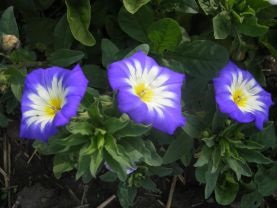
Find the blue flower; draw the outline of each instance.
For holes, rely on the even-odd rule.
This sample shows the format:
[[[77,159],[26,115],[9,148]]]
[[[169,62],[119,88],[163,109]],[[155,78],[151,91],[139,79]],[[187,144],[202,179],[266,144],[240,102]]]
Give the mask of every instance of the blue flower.
[[[88,82],[83,73],[79,65],[76,65],[73,70],[68,70],[58,67],[52,67],[45,69],[37,69],[28,74],[26,78],[21,104],[22,117],[20,131],[20,137],[23,138],[36,139],[46,141],[57,132],[57,127],[62,126],[68,123],[72,117],[76,115],[80,102],[85,93]]]
[[[248,123],[254,121],[257,128],[261,130],[263,127],[264,122],[268,121],[269,108],[273,103],[271,99],[271,95],[262,88],[248,71],[241,70],[238,66],[231,62],[229,62],[220,72],[218,77],[214,79],[214,86],[216,97],[216,101],[219,107],[220,111],[229,115],[233,119],[239,122],[244,123]]]
[[[185,75],[174,72],[167,68],[158,65],[153,59],[141,52],[138,52],[130,57],[116,62],[112,64],[108,67],[108,76],[110,84],[113,90],[118,90],[117,98],[120,111],[129,115],[136,123],[152,124],[152,126],[166,133],[173,134],[176,128],[185,125],[185,119],[182,114],[181,107],[181,89]]]

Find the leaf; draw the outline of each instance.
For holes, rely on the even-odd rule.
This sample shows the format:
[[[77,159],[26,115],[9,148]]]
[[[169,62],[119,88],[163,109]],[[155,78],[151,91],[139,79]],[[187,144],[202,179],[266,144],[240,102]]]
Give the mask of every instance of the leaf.
[[[89,82],[88,86],[95,88],[102,89],[106,89],[110,86],[109,85],[107,77],[106,71],[97,65],[86,65],[82,66],[83,71],[85,75]]]
[[[89,122],[81,121],[82,122],[78,121],[79,122],[72,121],[67,127],[68,131],[73,134],[88,135],[92,135],[93,133],[93,127]]]
[[[63,49],[59,49],[57,50],[48,56],[47,61],[50,63],[48,64],[55,65],[65,67],[67,67],[80,60],[84,57],[84,53],[80,51],[75,50]]]
[[[261,166],[258,170],[254,177],[254,181],[257,185],[259,193],[263,195],[264,196],[268,196],[272,194],[277,191],[277,180],[276,176],[277,170],[277,165],[275,162],[271,167],[267,169]]]
[[[205,40],[197,40],[195,41],[182,43],[176,50],[174,53],[168,53],[169,58],[179,62],[183,64],[183,66],[188,74],[194,77],[201,78],[202,85],[205,84],[205,80],[207,81],[213,78],[220,69],[226,64],[229,59],[229,55],[227,49],[222,46],[215,43],[211,41]]]
[[[133,54],[137,52],[142,51],[146,54],[148,54],[150,49],[150,46],[147,44],[141,44],[139,45],[126,54],[124,57],[125,58],[132,56]]]
[[[89,167],[90,161],[90,155],[83,155],[79,154],[78,164],[77,168],[76,177],[75,177],[77,181],[80,177],[81,177],[89,172],[89,173],[91,176]]]
[[[102,65],[106,67],[110,64],[116,60],[116,54],[117,54],[119,50],[118,48],[111,40],[107,39],[102,39],[101,43],[102,59]]]
[[[195,0],[164,0],[159,4],[160,8],[168,12],[174,11],[184,13],[188,13],[193,14],[198,13],[198,9],[199,9]]]
[[[214,148],[212,155],[212,168],[211,173],[215,173],[218,169],[221,159],[220,149],[221,148],[218,147]]]
[[[14,6],[10,6],[3,12],[1,17],[0,20],[0,36],[1,34],[2,33],[12,35],[19,37],[19,33],[18,28],[14,14],[13,7]]]
[[[68,49],[71,47],[73,39],[73,37],[70,30],[69,25],[67,21],[66,16],[65,15],[61,17],[61,18],[56,25],[54,31],[54,43],[55,49]]]
[[[155,51],[159,53],[163,53],[164,50],[174,51],[175,49],[181,41],[182,39],[182,32],[180,27],[178,23],[174,19],[168,18],[163,18],[154,23],[149,27],[147,31],[149,40],[150,40],[152,46],[151,48]]]
[[[203,129],[203,126],[199,119],[198,120],[197,116],[196,116],[186,113],[184,115],[186,119],[186,123],[182,128],[189,136],[193,138],[197,138],[200,134],[200,133]]]
[[[248,163],[243,163],[240,161],[229,158],[227,158],[227,163],[229,166],[235,173],[237,177],[238,181],[240,180],[241,176],[242,175],[250,177],[252,174],[251,170],[247,164]]]
[[[107,182],[115,182],[117,178],[117,176],[114,172],[110,171],[109,171],[105,173],[99,177],[102,181]]]
[[[244,194],[241,199],[240,206],[242,208],[256,208],[260,207],[261,204],[263,200],[263,196],[257,191],[252,192],[247,194]]]
[[[7,127],[9,121],[7,117],[3,114],[0,112],[0,127],[4,128]]]
[[[72,163],[69,158],[69,155],[65,154],[56,154],[54,158],[53,167],[53,172],[56,178],[60,178],[62,174],[62,173],[67,172],[73,169],[74,167]]]
[[[276,144],[277,144],[277,137],[275,131],[275,127],[273,122],[268,122],[268,124],[264,127],[262,131],[256,131],[256,134],[252,135],[251,138],[252,139],[256,142],[262,145],[264,145],[265,149],[272,147]]]
[[[118,131],[124,128],[128,123],[128,121],[126,120],[124,120],[116,118],[110,118],[105,121],[104,120],[104,124],[107,130],[110,134],[113,134]]]
[[[219,6],[219,5],[216,0],[198,0],[199,5],[202,9],[206,15],[211,14],[215,14],[215,13],[217,10]]]
[[[211,173],[210,167],[207,172],[205,174],[205,180],[206,184],[205,189],[205,199],[208,199],[214,190],[216,186],[219,174],[219,172],[217,171],[213,173]]]
[[[206,147],[208,146],[203,146],[202,151],[201,149],[200,155],[195,164],[194,163],[194,167],[200,167],[205,165],[209,163],[211,156],[212,153],[211,148]]]
[[[273,162],[270,158],[265,157],[264,155],[259,152],[255,150],[243,149],[237,149],[237,150],[242,158],[243,158],[248,162],[253,162],[259,164],[267,164]]]
[[[190,161],[192,155],[193,139],[190,137],[185,133],[181,133],[177,135],[177,136],[171,143],[167,149],[166,153],[164,155],[163,160],[163,164],[168,164],[174,162],[184,156],[185,157],[187,158],[187,161]]]
[[[13,94],[18,101],[21,101],[21,99],[23,91],[24,84],[25,78],[25,76],[21,70],[14,68],[10,68],[4,72],[8,75],[9,75],[9,79],[11,84],[11,89],[13,93]]]
[[[78,0],[80,1],[74,0],[65,0],[66,5],[67,9],[67,18],[71,32],[75,39],[82,43],[82,44],[87,46],[91,46],[95,45],[96,42],[93,36],[89,31],[89,27],[91,18],[91,9],[90,0]]]
[[[144,134],[150,130],[150,126],[138,124],[132,123],[134,122],[129,122],[127,126],[126,127],[122,129],[115,133],[117,134],[114,134],[118,137],[135,137],[140,136]]]
[[[123,208],[128,208],[132,206],[137,193],[137,189],[133,187],[129,187],[126,185],[122,183],[120,183],[118,187],[117,194],[117,196],[119,200],[120,204]]]
[[[151,1],[149,0],[123,0],[123,3],[126,10],[132,14],[136,13],[141,7]]]
[[[228,205],[232,203],[235,199],[239,189],[239,185],[233,178],[233,177],[228,175],[228,177],[227,175],[223,184],[218,184],[215,189],[215,194],[216,202],[222,205]]]
[[[90,172],[93,177],[96,177],[97,172],[99,168],[99,167],[103,161],[103,150],[101,149],[100,149],[96,150],[96,151],[92,153],[91,157],[90,166]]]
[[[213,25],[214,35],[215,39],[225,39],[230,34],[231,30],[231,21],[230,17],[226,11],[222,11],[222,12],[216,15],[213,19]]]
[[[136,40],[142,42],[146,42],[148,41],[147,34],[147,30],[153,21],[154,20],[153,11],[147,7],[142,7],[139,11],[134,14],[133,15],[127,12],[124,8],[120,9],[118,16],[118,22],[121,29],[131,37]]]
[[[257,17],[253,16],[245,17],[244,16],[243,22],[241,24],[237,24],[238,31],[243,34],[252,37],[258,37],[263,35],[268,31],[268,27],[264,25],[259,24],[257,21]]]

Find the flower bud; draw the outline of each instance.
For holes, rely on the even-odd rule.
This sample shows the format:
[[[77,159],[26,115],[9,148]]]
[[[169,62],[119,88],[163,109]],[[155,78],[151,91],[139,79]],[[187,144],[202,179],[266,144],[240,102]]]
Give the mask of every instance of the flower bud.
[[[14,35],[13,35],[6,34],[2,35],[2,48],[3,50],[8,52],[19,47],[20,46],[20,42],[18,38]]]

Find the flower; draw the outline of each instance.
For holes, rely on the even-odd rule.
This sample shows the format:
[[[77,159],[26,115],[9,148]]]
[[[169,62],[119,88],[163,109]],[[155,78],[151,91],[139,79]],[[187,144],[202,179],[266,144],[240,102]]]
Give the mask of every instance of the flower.
[[[220,111],[229,115],[233,119],[239,122],[248,123],[254,121],[257,128],[261,130],[264,122],[268,121],[268,114],[269,108],[273,103],[271,99],[271,95],[262,88],[248,71],[241,70],[238,66],[231,62],[229,62],[220,72],[218,77],[214,79],[214,86],[216,97],[216,101],[219,107]]]
[[[22,115],[20,131],[20,137],[24,138],[37,139],[44,141],[46,141],[57,132],[57,127],[62,126],[68,123],[71,117],[75,116],[81,100],[85,93],[88,82],[83,73],[79,65],[76,65],[73,70],[68,70],[58,67],[52,67],[45,69],[38,69],[33,71],[26,77],[23,95],[21,101],[21,107]]]
[[[4,51],[10,52],[11,50],[16,49],[20,46],[20,42],[18,38],[14,35],[4,34],[2,36],[2,47]]]
[[[117,97],[119,110],[124,113],[127,113],[136,123],[152,124],[152,126],[166,133],[173,134],[176,128],[184,125],[185,121],[181,111],[181,89],[185,75],[174,72],[167,68],[158,65],[153,59],[141,52],[138,52],[130,57],[111,64],[108,68],[108,76],[110,84],[113,90],[118,90],[118,94]]]

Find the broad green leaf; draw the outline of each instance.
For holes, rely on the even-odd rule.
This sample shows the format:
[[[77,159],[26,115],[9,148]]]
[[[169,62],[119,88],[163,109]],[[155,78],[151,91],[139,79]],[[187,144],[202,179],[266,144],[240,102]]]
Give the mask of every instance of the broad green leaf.
[[[5,115],[0,112],[0,127],[5,128],[8,124],[9,120],[8,119]]]
[[[119,50],[118,48],[111,40],[107,39],[102,39],[101,43],[102,59],[102,65],[106,67],[110,64],[116,60],[116,54],[117,54]]]
[[[137,193],[137,189],[133,187],[130,187],[123,183],[120,183],[117,192],[117,194],[120,204],[123,208],[127,208],[132,207],[133,204]]]
[[[222,205],[228,205],[232,203],[235,199],[239,189],[239,184],[234,180],[232,176],[226,176],[225,180],[223,184],[218,184],[215,189],[215,194],[216,202]]]
[[[36,0],[35,2],[39,10],[45,10],[49,8],[54,2],[56,0]]]
[[[250,177],[252,174],[251,170],[247,164],[248,163],[243,163],[240,161],[234,159],[228,158],[227,159],[227,163],[231,169],[235,172],[236,175],[238,180],[240,180],[241,176],[242,175]]]
[[[55,154],[53,165],[53,172],[56,178],[60,178],[62,174],[62,173],[67,172],[73,169],[74,167],[72,162],[69,158],[69,155],[65,154],[57,154],[56,156]]]
[[[143,188],[151,192],[158,193],[156,192],[161,192],[157,187],[156,182],[155,184],[153,180],[150,179],[152,178],[147,177],[149,178],[144,179],[141,183],[142,188]]]
[[[190,161],[192,155],[193,139],[190,137],[185,133],[180,133],[171,143],[167,149],[167,150],[163,158],[163,164],[168,164],[176,161],[177,160],[182,158],[183,156],[186,157],[188,162]]]
[[[55,49],[68,49],[71,47],[73,39],[73,37],[70,30],[69,25],[67,21],[66,16],[65,15],[61,17],[61,18],[56,25],[54,31],[54,43]]]
[[[220,149],[221,148],[218,147],[214,148],[212,155],[212,168],[211,173],[214,173],[218,170],[221,159]]]
[[[20,64],[24,65],[29,62],[33,62],[36,61],[36,57],[37,59],[35,52],[27,49],[22,48],[18,48],[18,49],[11,52],[10,55],[10,59],[13,63]]]
[[[107,75],[106,71],[97,65],[85,65],[83,66],[82,67],[83,71],[85,75],[89,82],[88,86],[95,88],[102,89],[106,89],[109,87],[108,78],[107,80]]]
[[[263,196],[257,191],[252,192],[247,194],[244,194],[241,199],[240,206],[242,208],[256,208],[260,207],[261,204],[263,200]]]
[[[84,53],[81,51],[65,49],[59,49],[57,50],[48,56],[50,57],[47,58],[48,62],[52,65],[55,65],[65,67],[67,67],[75,63],[80,60],[84,57]]]
[[[117,176],[114,172],[110,171],[107,172],[100,176],[99,177],[102,181],[107,182],[115,182],[117,180]]]
[[[222,11],[222,12],[216,15],[213,19],[213,25],[214,35],[215,39],[225,39],[230,34],[231,30],[231,19],[227,12],[226,11]]]
[[[156,175],[160,177],[162,177],[170,175],[173,173],[173,168],[158,166],[156,167],[149,167],[150,176],[152,175]]]
[[[4,11],[0,19],[0,36],[1,34],[2,33],[12,35],[19,37],[19,33],[18,28],[14,14],[13,7],[14,6],[10,6]]]
[[[118,18],[118,22],[122,30],[135,40],[142,42],[148,42],[147,34],[147,30],[153,21],[154,17],[153,16],[153,11],[147,7],[142,7],[139,11],[134,14],[133,15],[129,13],[123,8],[119,11]]]
[[[198,0],[198,2],[200,6],[206,15],[211,14],[213,14],[214,15],[219,7],[219,5],[217,1],[218,0]]]
[[[208,170],[208,165],[203,165],[205,166],[197,167],[196,166],[195,172],[195,176],[196,180],[200,183],[204,183],[202,184],[206,183],[205,175]]]
[[[77,180],[85,174],[86,174],[89,172],[90,175],[90,168],[89,170],[90,164],[89,166],[91,158],[90,155],[82,155],[80,154],[79,156],[77,170],[75,179]]]
[[[133,49],[124,56],[124,58],[130,57],[131,56],[135,53],[139,51],[142,51],[146,54],[148,54],[150,49],[150,46],[147,44],[142,44],[140,45],[139,45]]]
[[[206,181],[205,190],[205,199],[208,199],[214,190],[216,186],[219,174],[219,171],[217,171],[213,173],[211,173],[211,169],[209,168],[207,172],[205,174],[205,183]],[[210,164],[209,166],[211,166]]]
[[[264,146],[266,149],[272,147],[277,144],[277,137],[275,131],[275,126],[273,122],[267,122],[269,123],[265,126],[264,127],[262,131],[257,131],[255,135],[251,136],[251,140],[252,139],[256,142]]]
[[[151,1],[149,0],[123,0],[123,3],[126,10],[132,14],[136,13],[141,7]]]
[[[107,130],[110,134],[113,134],[118,131],[122,129],[127,125],[128,125],[128,122],[129,121],[120,119],[116,118],[112,118],[114,117],[110,118],[105,121],[104,120],[104,124]]]
[[[117,131],[115,135],[119,137],[134,137],[141,136],[146,133],[150,130],[150,126],[140,124],[136,124],[132,122],[129,122],[127,126],[124,128],[118,131]]]
[[[90,172],[93,177],[96,177],[97,172],[99,168],[99,167],[103,161],[103,153],[102,149],[98,149],[100,150],[96,150],[93,154],[92,152],[90,164]]]
[[[182,128],[184,132],[186,132],[189,136],[193,138],[197,138],[200,134],[200,133],[203,129],[203,126],[199,119],[196,116],[186,113],[184,114],[187,122],[186,123]]]
[[[90,0],[65,0],[65,1],[67,8],[67,18],[71,32],[75,39],[87,46],[91,46],[95,45],[96,42],[92,34],[90,33],[89,28],[91,17],[91,9]]]
[[[277,190],[277,180],[276,176],[277,170],[277,165],[275,162],[271,167],[267,169],[263,167],[259,167],[258,172],[255,174],[254,181],[257,185],[259,193],[260,193],[264,196],[268,196],[276,192]]]
[[[72,121],[67,127],[68,131],[73,134],[88,135],[92,135],[93,133],[93,127],[89,122],[81,121]]]
[[[197,40],[195,41],[182,43],[176,50],[174,53],[169,53],[169,58],[179,62],[183,64],[183,66],[188,74],[194,77],[201,78],[202,86],[205,81],[209,80],[215,77],[216,73],[226,64],[229,59],[229,55],[227,49],[222,46],[215,43],[211,41],[205,40]]]
[[[257,19],[258,18],[254,16],[250,16],[248,17],[244,17],[244,19],[242,23],[241,24],[237,24],[238,31],[243,34],[252,37],[258,37],[263,35],[268,31],[268,27],[264,25],[259,24]]]
[[[261,153],[255,150],[243,149],[237,151],[239,152],[239,153],[241,157],[242,157],[248,162],[253,162],[259,164],[267,164],[273,162],[272,160],[266,157]]]
[[[199,158],[198,159],[194,165],[194,167],[200,167],[205,165],[208,164],[211,158],[212,151],[211,148],[206,147],[208,146],[204,146],[199,154]]]
[[[4,72],[9,76],[9,80],[11,85],[11,89],[13,93],[13,94],[18,101],[20,101],[22,96],[23,88],[24,84],[25,76],[21,70],[14,68],[10,68]]]
[[[198,11],[199,9],[195,0],[164,0],[162,1],[161,1],[160,5],[159,5],[161,9],[162,9],[169,12],[174,11],[184,13],[188,13],[193,14],[198,13]]]
[[[155,51],[159,53],[163,53],[164,50],[174,51],[175,49],[181,41],[182,39],[182,32],[180,27],[178,23],[174,19],[168,18],[163,18],[152,24],[150,26],[147,31],[148,35],[148,39],[150,40],[152,46],[151,48]]]

